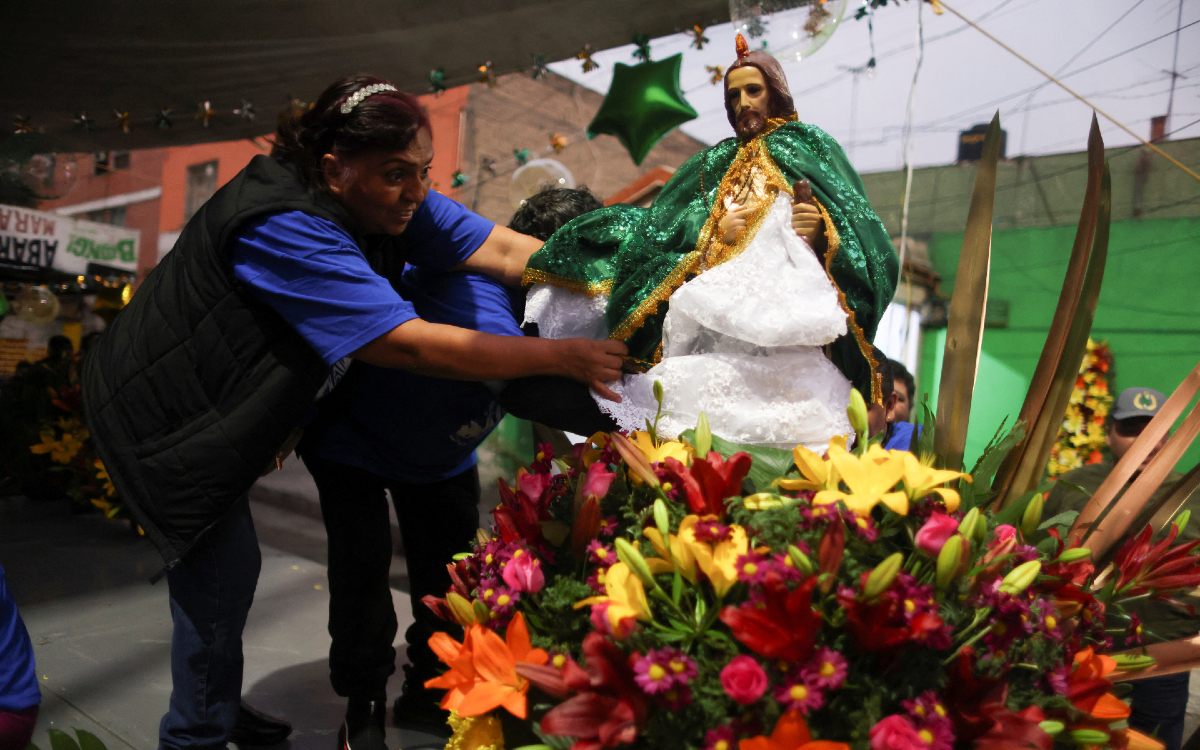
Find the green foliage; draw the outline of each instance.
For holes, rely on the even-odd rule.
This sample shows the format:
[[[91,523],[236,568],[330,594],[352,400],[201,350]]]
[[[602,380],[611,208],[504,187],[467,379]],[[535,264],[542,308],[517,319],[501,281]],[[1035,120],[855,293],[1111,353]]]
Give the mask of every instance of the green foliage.
[[[587,608],[576,610],[573,604],[595,594],[584,581],[570,575],[563,575],[555,578],[538,596],[536,606],[525,610],[530,629],[531,640],[534,646],[548,650],[569,651],[578,657],[578,648],[583,638],[591,629]]]
[[[1005,422],[1002,423],[971,471],[973,482],[960,481],[958,485],[963,509],[979,507],[993,499],[996,491],[991,486],[1005,458],[1014,447],[1024,438],[1025,432],[1022,424],[1018,422],[1005,432]]]

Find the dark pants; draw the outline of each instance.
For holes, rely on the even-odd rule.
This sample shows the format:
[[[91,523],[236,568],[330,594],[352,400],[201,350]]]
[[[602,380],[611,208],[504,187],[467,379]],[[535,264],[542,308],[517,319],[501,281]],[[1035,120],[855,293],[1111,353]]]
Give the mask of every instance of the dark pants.
[[[240,703],[243,665],[242,632],[252,603],[261,566],[261,556],[247,499],[242,497],[167,574],[173,629],[171,648],[172,690],[168,712],[160,722],[160,747],[173,750],[179,748],[223,748],[236,720]]]
[[[384,700],[388,677],[396,671],[394,641],[398,627],[389,584],[389,570],[393,552],[385,488],[392,495],[406,556],[414,624],[406,631],[407,657],[405,692],[421,689],[424,682],[441,672],[438,660],[426,643],[434,631],[454,632],[458,629],[439,619],[420,601],[425,595],[444,596],[451,583],[446,567],[454,555],[467,550],[478,526],[479,479],[476,467],[448,479],[428,484],[395,482],[361,469],[308,454],[302,457],[318,488],[328,539],[329,620],[331,684],[339,696]]]
[[[1179,750],[1182,744],[1186,710],[1189,696],[1189,672],[1179,674],[1154,677],[1132,682],[1131,704],[1132,712],[1128,720],[1130,727],[1147,734],[1152,734],[1165,744],[1165,750]]]

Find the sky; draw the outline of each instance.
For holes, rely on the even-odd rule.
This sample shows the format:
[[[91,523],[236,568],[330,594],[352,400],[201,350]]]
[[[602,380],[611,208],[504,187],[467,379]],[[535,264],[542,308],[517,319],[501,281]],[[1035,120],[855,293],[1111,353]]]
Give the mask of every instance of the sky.
[[[862,0],[846,0],[846,14],[826,43],[802,61],[784,64],[800,118],[826,130],[842,144],[859,172],[891,171],[904,165],[904,125],[916,66],[918,15],[924,39],[923,61],[916,81],[911,160],[916,167],[954,162],[959,131],[987,123],[998,108],[1007,137],[1007,157],[1084,150],[1092,110],[949,12],[936,16],[927,4],[909,0],[877,10],[873,16],[875,72],[854,74],[851,69],[865,67],[873,52],[868,22],[852,18]],[[1167,113],[1176,35],[1179,40],[1175,94],[1168,129],[1172,138],[1200,137],[1200,0],[1182,1],[1182,31],[1175,33],[1181,0],[952,0],[953,7],[1143,137],[1149,137],[1150,117]],[[707,28],[708,44],[696,51],[689,33],[651,40],[651,56],[655,61],[683,52],[681,87],[699,117],[680,128],[708,145],[732,135],[723,107],[721,85],[711,85],[705,66],[727,66],[735,58],[732,23]],[[600,68],[585,74],[575,58],[549,65],[552,70],[602,94],[607,91],[616,63],[636,64],[633,44],[593,55]],[[1135,139],[1101,116],[1100,123],[1106,146],[1132,145]]]

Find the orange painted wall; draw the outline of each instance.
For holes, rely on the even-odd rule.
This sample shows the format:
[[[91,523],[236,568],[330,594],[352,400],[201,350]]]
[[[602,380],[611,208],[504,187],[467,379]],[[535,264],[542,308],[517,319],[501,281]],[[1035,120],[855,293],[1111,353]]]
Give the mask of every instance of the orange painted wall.
[[[187,167],[216,160],[218,187],[224,185],[246,166],[254,156],[269,153],[258,145],[247,140],[238,140],[167,148],[162,168],[162,192],[159,231],[175,231],[183,229],[186,188]],[[263,139],[259,139],[258,143],[263,143]]]
[[[459,157],[459,143],[462,112],[466,105],[469,86],[460,86],[446,91],[437,96],[430,94],[419,97],[422,105],[426,107],[430,118],[435,154],[431,167],[431,178],[439,192],[446,193],[450,191],[454,172],[461,168],[465,171],[470,171],[458,163]]]

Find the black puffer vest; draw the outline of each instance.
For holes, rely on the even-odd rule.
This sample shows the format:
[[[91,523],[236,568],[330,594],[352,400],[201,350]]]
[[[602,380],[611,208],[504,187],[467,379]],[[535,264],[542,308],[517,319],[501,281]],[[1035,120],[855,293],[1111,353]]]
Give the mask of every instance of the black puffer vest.
[[[356,226],[346,211],[329,197],[311,194],[284,165],[266,156],[258,156],[205,204],[187,224],[173,250],[158,265],[88,355],[82,373],[84,403],[93,440],[118,491],[170,568],[223,513],[249,490],[310,407],[330,368],[282,317],[249,294],[234,277],[227,244],[243,222],[268,213],[297,209],[333,221],[361,242]]]

